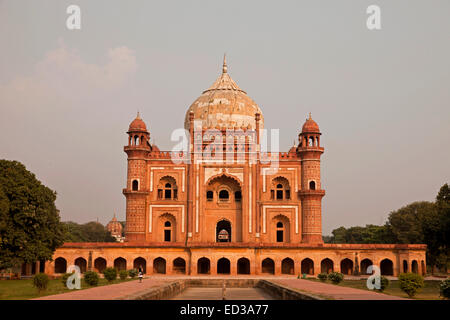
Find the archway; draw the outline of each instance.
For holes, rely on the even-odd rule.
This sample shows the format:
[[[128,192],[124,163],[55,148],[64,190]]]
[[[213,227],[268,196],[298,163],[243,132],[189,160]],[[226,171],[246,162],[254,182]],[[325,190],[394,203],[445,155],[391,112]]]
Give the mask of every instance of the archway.
[[[134,258],[133,264],[133,268],[137,270],[139,270],[139,268],[142,268],[143,274],[146,274],[146,260],[144,258],[140,257],[139,257],[135,259]]]
[[[124,258],[120,257],[114,260],[114,269],[115,267],[118,271],[125,270],[126,270],[127,266],[126,260]]]
[[[407,260],[403,260],[403,273],[407,273],[408,271],[408,264]]]
[[[237,262],[237,273],[240,274],[250,274],[250,263],[249,259],[245,258],[240,258]]]
[[[63,257],[59,257],[55,259],[55,273],[66,273],[67,267],[67,263],[66,259],[62,258]]]
[[[197,264],[197,273],[200,274],[210,274],[210,260],[207,258],[203,257],[203,258],[198,259]]]
[[[393,275],[393,262],[389,259],[385,259],[381,261],[380,266],[381,275]]]
[[[302,260],[301,265],[301,272],[302,274],[306,274],[313,275],[314,273],[314,263],[310,258],[306,258]]]
[[[170,213],[167,212],[160,215],[158,221],[158,229],[159,227],[161,231],[160,234],[160,241],[165,242],[176,242],[176,221],[177,223],[175,216]]]
[[[294,261],[290,258],[286,258],[282,260],[281,266],[281,270],[282,274],[294,274]]]
[[[242,242],[243,223],[242,210],[242,194],[240,182],[237,177],[231,176],[225,173],[213,176],[208,179],[206,185],[206,194],[207,198],[205,204],[203,212],[206,221],[216,220],[215,230],[210,230],[207,241],[224,242]],[[220,212],[221,218],[217,219]]]
[[[370,265],[373,265],[373,262],[369,259],[366,258],[361,261],[361,274],[367,274],[367,270]]]
[[[345,274],[346,275],[351,275],[353,272],[353,261],[347,258],[346,258],[342,260],[340,264],[341,269],[341,273]]]
[[[185,260],[180,257],[177,257],[173,262],[173,273],[178,274],[185,274],[186,272],[186,264]]]
[[[279,214],[274,217],[273,218],[271,222],[271,230],[272,235],[271,236],[272,242],[280,242],[289,243],[290,241],[290,223],[289,218],[281,214]]]
[[[274,274],[275,272],[275,265],[273,260],[269,258],[267,258],[262,261],[262,273],[270,274]]]
[[[82,273],[86,272],[87,268],[87,262],[84,258],[80,257],[76,259],[75,260],[74,264],[80,268],[80,272]]]
[[[105,259],[101,257],[99,257],[94,260],[94,268],[98,271],[96,272],[102,273],[103,271],[106,267],[107,263]]]
[[[222,220],[217,223],[216,230],[216,241],[219,242],[231,242],[231,234],[232,236],[231,229],[231,223],[226,220]]]
[[[411,266],[412,272],[417,274],[419,273],[418,270],[418,262],[415,260],[413,260]]]
[[[326,258],[321,261],[321,273],[329,273],[333,272],[334,268],[334,264],[332,260],[328,258]]]
[[[166,260],[160,257],[157,258],[153,260],[153,273],[158,274],[165,274],[166,272]]]
[[[229,260],[225,258],[222,258],[218,260],[217,265],[217,273],[220,274],[230,274],[230,262]]]
[[[426,275],[426,266],[424,260],[423,261],[422,259],[421,264],[422,275]]]

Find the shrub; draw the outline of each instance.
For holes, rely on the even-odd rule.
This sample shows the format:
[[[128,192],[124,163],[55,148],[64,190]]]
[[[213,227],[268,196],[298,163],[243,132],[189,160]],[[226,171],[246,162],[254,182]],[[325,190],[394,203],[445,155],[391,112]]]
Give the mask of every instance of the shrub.
[[[129,273],[125,270],[121,270],[119,273],[120,279],[123,280],[127,278],[128,274]]]
[[[328,274],[328,278],[332,283],[336,284],[340,283],[343,279],[343,277],[344,277],[342,273],[334,272],[330,272],[332,273]]]
[[[390,282],[389,279],[383,276],[381,276],[380,283],[380,287],[379,291],[382,292],[389,287]]]
[[[408,294],[409,297],[414,297],[420,290],[424,285],[424,282],[423,277],[418,274],[414,273],[401,273],[398,278],[401,290]]]
[[[47,275],[43,273],[38,273],[40,274],[36,274],[33,278],[33,286],[37,288],[39,292],[46,290],[49,282],[49,279]]]
[[[64,273],[61,277],[60,279],[64,286],[66,286],[67,279],[73,274],[71,273]]]
[[[93,286],[97,286],[99,281],[99,276],[96,272],[92,271],[87,271],[84,275],[84,280],[88,285]]]
[[[318,279],[323,282],[325,282],[327,280],[328,276],[326,273],[322,273],[318,274]]]
[[[109,267],[110,268],[105,268],[103,271],[104,276],[107,280],[111,282],[117,278],[117,270],[115,268]]]
[[[128,275],[131,276],[129,277],[133,279],[134,278],[138,275],[138,270],[136,269],[131,269],[128,271]]]
[[[445,298],[446,299],[450,299],[450,279],[446,279],[446,280],[441,281],[440,286],[440,296]]]

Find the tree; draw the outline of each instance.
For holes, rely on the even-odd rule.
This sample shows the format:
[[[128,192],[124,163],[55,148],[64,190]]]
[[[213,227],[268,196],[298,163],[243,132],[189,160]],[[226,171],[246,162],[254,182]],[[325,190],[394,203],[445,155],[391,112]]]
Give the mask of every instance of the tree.
[[[438,235],[438,243],[436,243],[436,252],[437,256],[435,264],[441,269],[447,269],[449,264],[450,250],[450,188],[446,182],[440,189],[436,198],[436,208],[439,221],[439,225],[442,227]]]
[[[332,231],[332,236],[324,238],[324,241],[330,243],[395,243],[395,237],[389,224],[383,225],[385,226],[367,225],[364,227],[359,227],[359,226],[347,228],[343,227],[337,228]]]
[[[401,243],[425,243],[425,235],[424,231],[428,231],[432,228],[434,229],[438,228],[436,219],[437,217],[434,203],[426,201],[414,202],[390,213],[388,220],[397,239]]]
[[[85,224],[80,224],[73,222],[64,222],[65,230],[65,242],[115,242],[116,240],[106,228],[101,224],[97,222],[89,222]]]
[[[23,263],[32,263],[39,260],[51,260],[53,253],[58,246],[62,245],[64,235],[58,211],[55,205],[56,193],[44,185],[30,172],[21,163],[16,161],[0,160],[0,268],[18,267]]]

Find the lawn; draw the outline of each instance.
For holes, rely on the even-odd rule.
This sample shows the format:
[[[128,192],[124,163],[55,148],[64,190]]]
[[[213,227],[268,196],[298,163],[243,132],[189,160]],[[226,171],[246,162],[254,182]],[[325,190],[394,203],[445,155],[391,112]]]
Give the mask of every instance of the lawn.
[[[439,286],[440,280],[424,280],[424,286],[421,290],[414,298],[420,300],[434,300],[441,299],[439,296]],[[389,286],[383,293],[386,294],[397,296],[405,298],[409,298],[407,294],[400,289],[398,280],[391,280]],[[359,289],[368,290],[366,283],[366,280],[344,280],[337,285]],[[308,278],[308,280],[319,281],[318,279]],[[331,285],[331,282],[327,280],[326,283]]]
[[[65,286],[60,279],[49,280],[48,289],[40,294],[39,295],[37,290],[32,283],[32,279],[24,279],[22,280],[0,280],[0,300],[23,300],[35,298],[50,295],[64,293],[72,291]],[[128,278],[124,280],[119,279],[109,282],[106,279],[100,278],[98,286],[100,286],[119,283],[132,280]],[[81,284],[81,290],[91,288],[90,286],[84,283],[84,279],[82,279]]]

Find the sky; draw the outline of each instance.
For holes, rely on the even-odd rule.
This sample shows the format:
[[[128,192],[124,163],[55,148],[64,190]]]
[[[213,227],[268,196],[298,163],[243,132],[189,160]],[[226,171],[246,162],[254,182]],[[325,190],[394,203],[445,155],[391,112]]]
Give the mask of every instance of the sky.
[[[326,190],[322,210],[323,232],[327,236],[335,227],[385,223],[390,212],[414,201],[433,201],[440,187],[450,181],[450,1],[383,0],[237,1],[128,1],[0,0],[0,159],[19,160],[46,185],[57,192],[57,204],[62,220],[83,223],[97,219],[106,225],[115,212],[119,220],[125,220],[125,198],[122,193],[126,180],[126,155],[122,149],[127,142],[127,128],[139,110],[149,129],[152,141],[162,150],[171,150],[174,144],[170,139],[171,131],[183,127],[186,111],[194,100],[211,85],[220,73],[223,54],[227,54],[228,72],[237,83],[262,108],[266,129],[280,129],[280,151],[289,151],[309,112],[321,128],[321,143],[325,149],[322,159],[322,187]],[[81,30],[69,30],[66,26],[67,6],[77,4],[81,10]],[[366,25],[368,5],[377,4],[381,10],[381,30],[369,30]]]

